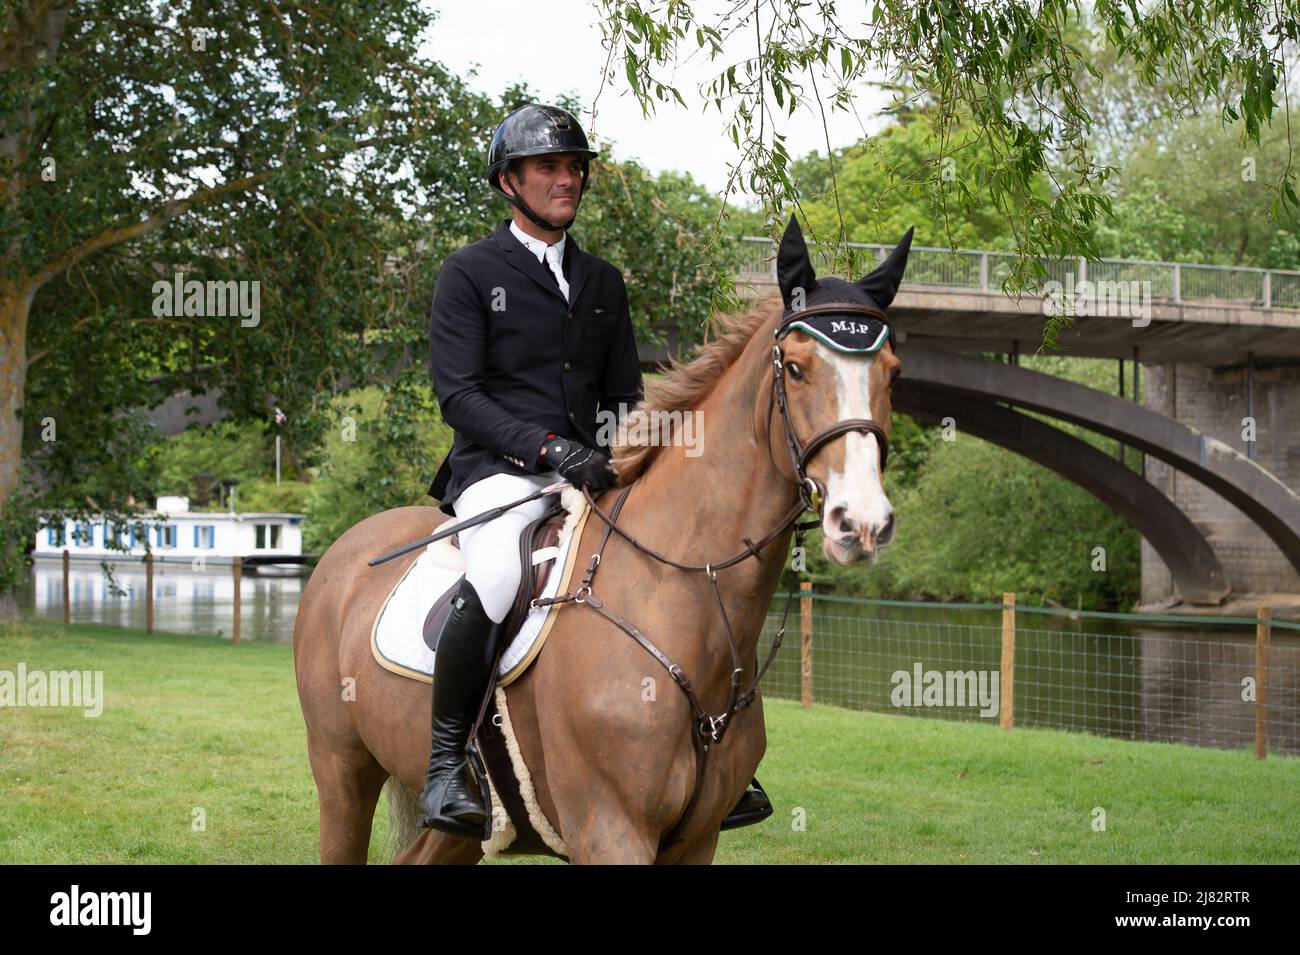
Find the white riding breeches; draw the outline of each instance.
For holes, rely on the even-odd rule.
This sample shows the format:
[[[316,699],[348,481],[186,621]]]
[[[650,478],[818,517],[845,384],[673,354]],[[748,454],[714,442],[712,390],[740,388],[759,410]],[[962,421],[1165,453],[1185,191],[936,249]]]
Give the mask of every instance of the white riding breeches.
[[[543,515],[560,497],[557,492],[520,505],[489,521],[458,532],[459,542],[466,569],[466,578],[473,586],[487,615],[497,624],[505,619],[515,599],[522,576],[520,538],[525,526]],[[516,500],[547,486],[564,480],[553,470],[534,475],[494,474],[465,487],[452,504],[457,521],[461,521]]]

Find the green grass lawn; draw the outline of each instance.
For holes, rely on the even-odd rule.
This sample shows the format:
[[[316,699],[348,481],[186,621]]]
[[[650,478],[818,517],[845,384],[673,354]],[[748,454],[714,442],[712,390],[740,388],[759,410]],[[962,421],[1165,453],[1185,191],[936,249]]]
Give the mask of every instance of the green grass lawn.
[[[770,746],[760,776],[777,806],[776,816],[759,826],[723,834],[717,860],[728,863],[798,862],[1181,863],[1300,862],[1300,760],[1281,757],[1258,762],[1248,753],[1115,740],[1048,730],[1001,731],[989,725],[910,718],[769,700],[766,704]],[[142,634],[103,626],[22,623],[0,627],[0,670],[103,670],[106,702],[101,716],[89,719],[73,708],[0,708],[0,863],[303,863],[317,860],[317,811],[289,647],[184,636]],[[370,860],[384,860],[385,812],[381,799]],[[1093,831],[1094,807],[1105,810],[1105,832]],[[195,830],[195,810],[203,810],[204,827]]]

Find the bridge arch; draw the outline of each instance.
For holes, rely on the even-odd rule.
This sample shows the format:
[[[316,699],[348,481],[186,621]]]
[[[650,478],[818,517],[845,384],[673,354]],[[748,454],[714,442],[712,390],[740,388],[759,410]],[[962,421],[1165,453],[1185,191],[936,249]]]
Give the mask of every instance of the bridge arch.
[[[1196,525],[1158,489],[1116,460],[1082,440],[1048,424],[990,400],[965,394],[943,386],[903,377],[899,380],[894,397],[894,409],[924,421],[937,422],[950,415],[958,421],[959,430],[999,445],[1052,470],[1093,494],[1137,529],[1164,560],[1183,599],[1191,603],[1218,605],[1231,590],[1218,558]]]
[[[948,411],[961,429],[970,398],[1006,403],[1068,421],[1119,440],[1165,462],[1209,487],[1253,520],[1278,547],[1293,567],[1300,573],[1300,496],[1260,465],[1220,441],[1136,403],[1042,373],[1014,366],[903,344],[897,352],[903,363],[903,380],[944,389]]]

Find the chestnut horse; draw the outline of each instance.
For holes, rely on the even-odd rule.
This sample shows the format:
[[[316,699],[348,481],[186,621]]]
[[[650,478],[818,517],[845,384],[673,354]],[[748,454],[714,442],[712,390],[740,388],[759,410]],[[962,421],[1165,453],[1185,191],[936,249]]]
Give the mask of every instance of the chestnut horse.
[[[760,696],[735,714],[724,741],[712,747],[696,803],[674,843],[661,846],[689,805],[696,782],[693,710],[658,662],[632,638],[592,608],[569,602],[558,609],[549,637],[529,671],[505,688],[510,717],[542,811],[576,863],[708,863],[714,858],[722,819],[744,792],[767,746]],[[323,554],[303,593],[294,632],[295,664],[320,812],[320,858],[323,863],[365,863],[380,788],[390,779],[390,825],[417,838],[398,855],[398,862],[475,863],[483,856],[480,842],[413,827],[414,795],[421,789],[429,755],[430,685],[386,671],[372,657],[369,632],[380,606],[417,553],[371,568],[368,559],[431,532],[447,518],[434,506],[412,506],[376,514],[349,529]],[[650,381],[640,411],[701,411],[695,442],[617,447],[614,463],[620,487],[631,486],[617,523],[638,541],[683,563],[719,562],[775,530],[801,499],[780,415],[772,415],[773,341],[793,284],[807,290],[815,282],[800,235],[796,246],[804,264],[789,267],[783,242],[782,299],[774,295],[745,315],[723,317],[717,334],[687,365],[674,362],[661,381]],[[728,699],[732,666],[722,617],[707,578],[658,563],[616,533],[608,539],[593,588],[605,605],[632,622],[682,668],[710,713]],[[871,354],[841,354],[798,329],[782,340],[788,415],[795,434],[805,438],[845,419],[871,419],[887,434],[891,416],[891,384],[900,366],[889,341]],[[834,563],[870,562],[893,533],[893,514],[881,480],[883,448],[874,434],[854,431],[822,444],[805,469],[824,492],[823,551]],[[716,572],[717,587],[744,664],[743,685],[756,673],[758,642],[793,532],[789,527],[753,557]],[[593,513],[579,540],[579,567],[596,550],[606,525]],[[893,263],[882,308],[892,300],[906,254]],[[616,491],[595,498],[607,514]]]

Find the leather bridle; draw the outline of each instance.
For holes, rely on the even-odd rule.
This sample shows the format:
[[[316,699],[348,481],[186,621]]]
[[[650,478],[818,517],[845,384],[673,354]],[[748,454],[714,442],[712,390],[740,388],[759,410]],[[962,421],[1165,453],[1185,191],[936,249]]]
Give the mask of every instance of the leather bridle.
[[[869,419],[848,419],[839,421],[816,433],[806,444],[802,444],[795,433],[789,414],[784,379],[784,357],[780,341],[791,329],[791,324],[809,315],[828,314],[862,314],[878,319],[888,327],[888,320],[882,311],[873,307],[851,303],[828,303],[785,313],[774,335],[776,340],[772,351],[773,381],[768,410],[768,421],[770,426],[773,398],[780,407],[787,445],[802,500],[807,510],[820,512],[825,491],[820,482],[806,474],[807,465],[821,447],[843,434],[854,432],[874,435],[880,447],[880,466],[882,475],[888,459],[888,437],[880,425]]]
[[[694,731],[691,735],[696,755],[696,774],[692,794],[686,808],[660,844],[661,852],[680,840],[702,791],[706,759],[712,744],[720,744],[734,716],[755,699],[761,681],[779,651],[795,590],[793,583],[787,594],[782,620],[766,659],[744,691],[740,689],[744,666],[717,584],[717,572],[752,557],[762,560],[761,549],[794,526],[796,547],[802,549],[805,531],[817,526],[821,520],[798,522],[798,516],[808,509],[820,514],[825,488],[805,470],[819,449],[839,436],[853,432],[873,434],[880,444],[882,473],[888,457],[888,438],[878,423],[867,419],[846,419],[817,432],[805,444],[798,439],[790,418],[784,382],[784,355],[781,342],[793,322],[807,315],[837,313],[865,314],[889,324],[882,311],[852,302],[820,305],[786,313],[776,329],[772,355],[773,380],[769,397],[768,422],[770,428],[773,403],[780,408],[785,436],[800,497],[775,528],[757,542],[742,537],[745,548],[726,559],[699,565],[676,561],[637,540],[616,522],[633,484],[621,489],[609,514],[602,511],[587,488],[582,492],[590,508],[606,525],[599,547],[590,560],[578,591],[530,601],[530,608],[570,602],[589,605],[634,639],[664,667],[686,697],[694,715]],[[728,701],[723,711],[715,716],[707,712],[685,672],[632,623],[611,610],[592,592],[592,583],[611,532],[617,533],[635,549],[664,564],[688,572],[703,572],[708,579],[723,621],[732,663]]]

